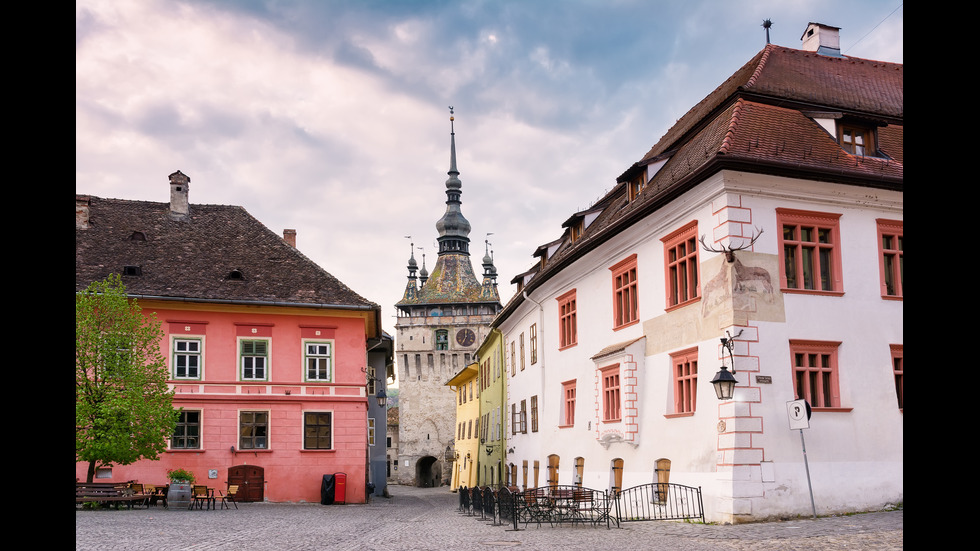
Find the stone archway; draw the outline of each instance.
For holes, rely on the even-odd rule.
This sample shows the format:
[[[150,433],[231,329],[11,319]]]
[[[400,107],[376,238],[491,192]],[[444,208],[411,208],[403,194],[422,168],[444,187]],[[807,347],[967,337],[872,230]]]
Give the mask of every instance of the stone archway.
[[[441,465],[435,457],[431,456],[424,456],[416,462],[416,486],[421,487],[435,487],[442,484],[442,470]]]

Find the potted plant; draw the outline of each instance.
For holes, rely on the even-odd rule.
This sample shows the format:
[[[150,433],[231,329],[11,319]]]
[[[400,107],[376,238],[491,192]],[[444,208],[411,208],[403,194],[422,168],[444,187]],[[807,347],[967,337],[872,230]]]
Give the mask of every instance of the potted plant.
[[[167,476],[170,481],[167,493],[167,504],[168,508],[172,507],[185,508],[189,507],[191,498],[191,486],[196,480],[194,474],[188,470],[183,468],[177,468],[167,470]]]

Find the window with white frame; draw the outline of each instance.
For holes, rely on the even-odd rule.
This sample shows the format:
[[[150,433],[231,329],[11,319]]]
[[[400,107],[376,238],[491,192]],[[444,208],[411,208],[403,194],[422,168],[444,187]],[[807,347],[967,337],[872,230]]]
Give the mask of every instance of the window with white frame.
[[[305,353],[306,379],[310,381],[332,381],[332,343],[328,342],[305,342]]]
[[[173,343],[173,375],[175,379],[198,379],[201,377],[202,355],[201,339],[174,338]]]
[[[242,340],[240,343],[240,362],[241,370],[240,372],[242,380],[265,380],[267,376],[268,363],[269,357],[269,342],[266,340]]]

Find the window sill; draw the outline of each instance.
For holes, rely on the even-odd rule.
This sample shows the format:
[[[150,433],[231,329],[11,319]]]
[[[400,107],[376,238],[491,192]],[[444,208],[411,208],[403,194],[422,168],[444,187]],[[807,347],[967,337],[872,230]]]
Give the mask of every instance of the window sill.
[[[206,451],[202,448],[193,449],[189,448],[180,448],[178,449],[167,449],[166,452],[171,453],[203,453]]]
[[[613,327],[613,330],[616,331],[630,327],[639,323],[639,319],[637,319],[626,323]]]
[[[884,300],[899,301],[903,301],[904,296],[898,295],[883,295],[880,297]]]
[[[674,305],[669,305],[665,308],[665,312],[670,312],[698,302],[702,299],[700,296],[688,300]]]
[[[305,449],[305,448],[300,450],[301,453],[334,453],[338,450],[334,449]]]
[[[574,424],[570,424],[572,425],[558,425],[559,430],[560,429],[573,428],[574,426]]]
[[[844,295],[844,291],[833,291],[813,290],[807,289],[785,288],[781,288],[781,292],[785,294],[815,295],[826,296],[834,296],[839,297]]]
[[[845,413],[853,411],[853,407],[811,407],[812,412],[816,413],[819,412],[840,412]]]
[[[575,347],[577,344],[577,342],[570,344],[563,347],[559,347],[559,349],[557,350],[562,351],[571,348]]]
[[[668,419],[676,418],[689,417],[693,417],[695,412],[691,412],[681,412],[677,413],[665,414],[664,417]]]

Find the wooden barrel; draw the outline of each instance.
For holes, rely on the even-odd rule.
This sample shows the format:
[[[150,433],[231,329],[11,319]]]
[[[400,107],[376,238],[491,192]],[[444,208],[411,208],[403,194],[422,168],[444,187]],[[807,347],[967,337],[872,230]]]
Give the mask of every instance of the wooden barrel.
[[[167,504],[169,509],[188,509],[191,501],[191,485],[188,483],[170,483],[167,494]]]

